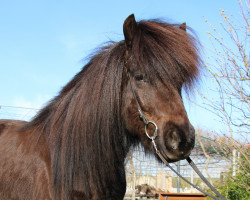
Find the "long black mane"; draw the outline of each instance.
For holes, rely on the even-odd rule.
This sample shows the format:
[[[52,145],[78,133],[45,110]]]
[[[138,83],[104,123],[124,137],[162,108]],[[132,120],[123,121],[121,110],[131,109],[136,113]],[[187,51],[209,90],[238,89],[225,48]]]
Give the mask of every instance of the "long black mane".
[[[88,64],[62,89],[58,96],[53,99],[24,129],[34,128],[40,132],[40,136],[45,134],[51,158],[51,167],[55,197],[61,198],[70,199],[72,195],[84,195],[78,191],[84,191],[87,200],[95,193],[102,193],[106,199],[114,194],[107,194],[107,188],[111,187],[118,193],[124,194],[124,187],[118,187],[119,184],[125,185],[118,180],[124,180],[124,159],[131,145],[139,142],[139,138],[132,136],[126,132],[121,115],[123,86],[126,74],[124,72],[124,55],[126,50],[126,46],[124,41],[113,42],[99,50],[90,60]],[[196,40],[176,25],[169,24],[156,20],[154,21],[142,21],[138,22],[139,32],[135,39],[132,51],[137,60],[138,66],[142,67],[146,74],[151,74],[152,83],[155,78],[159,79],[166,84],[170,82],[174,86],[181,87],[184,82],[189,87],[197,77],[200,64]]]

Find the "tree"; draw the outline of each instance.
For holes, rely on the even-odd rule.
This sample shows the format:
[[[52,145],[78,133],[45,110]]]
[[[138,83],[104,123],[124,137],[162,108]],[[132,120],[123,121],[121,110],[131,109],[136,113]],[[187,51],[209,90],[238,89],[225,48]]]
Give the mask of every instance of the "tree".
[[[213,48],[209,50],[209,53],[206,58],[206,67],[212,79],[216,82],[217,86],[216,90],[219,97],[217,100],[203,96],[210,111],[215,112],[227,126],[230,136],[234,137],[236,131],[240,133],[248,133],[250,126],[250,93],[249,95],[250,87],[250,70],[249,72],[250,65],[249,58],[250,54],[249,47],[249,38],[250,34],[249,17],[250,13],[249,8],[249,0],[246,0],[244,4],[239,0],[239,5],[241,9],[241,14],[240,19],[228,14],[225,10],[220,10],[223,21],[220,23],[222,32],[217,31],[217,29],[210,24],[212,31],[207,32]]]
[[[237,175],[233,175],[233,169],[227,174],[227,178],[223,186],[219,188],[228,199],[243,199],[247,196],[241,197],[242,196],[235,197],[240,193],[249,196],[249,182],[242,177],[247,177],[249,181],[250,176],[249,165],[250,167],[249,154],[247,144],[249,144],[250,112],[250,61],[250,45],[249,40],[250,32],[249,19],[250,13],[249,9],[250,7],[249,0],[242,1],[238,1],[238,3],[241,11],[239,16],[230,15],[227,11],[221,9],[220,11],[222,20],[217,28],[206,20],[211,29],[207,33],[213,49],[209,49],[205,57],[205,67],[208,72],[208,78],[212,79],[213,84],[211,90],[214,95],[209,96],[199,93],[204,101],[202,105],[200,105],[218,116],[224,126],[223,132],[224,136],[220,136],[217,142],[219,146],[223,147],[228,146],[228,149],[234,149],[234,151],[239,152],[240,158],[238,161]],[[233,153],[229,158],[233,162],[234,158]],[[238,181],[241,184],[236,187]]]

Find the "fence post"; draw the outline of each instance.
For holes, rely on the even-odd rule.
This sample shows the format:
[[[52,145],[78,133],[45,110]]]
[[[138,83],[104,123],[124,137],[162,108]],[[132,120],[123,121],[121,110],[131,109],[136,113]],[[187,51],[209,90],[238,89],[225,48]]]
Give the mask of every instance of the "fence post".
[[[181,177],[177,176],[177,193],[180,193],[180,178]],[[178,161],[177,164],[177,172],[180,173],[180,161]]]
[[[232,161],[232,172],[233,170],[232,175],[233,176],[237,175],[236,174],[236,149],[233,149],[232,152],[233,156]]]

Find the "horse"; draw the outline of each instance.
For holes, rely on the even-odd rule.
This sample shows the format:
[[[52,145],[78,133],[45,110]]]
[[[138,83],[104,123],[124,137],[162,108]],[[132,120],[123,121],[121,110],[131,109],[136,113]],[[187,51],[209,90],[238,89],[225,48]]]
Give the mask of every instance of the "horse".
[[[13,199],[24,200],[68,200],[72,199],[93,200],[101,199],[110,200],[122,200],[126,190],[126,183],[124,163],[127,154],[133,147],[140,145],[144,147],[146,154],[150,154],[160,161],[155,151],[154,144],[168,162],[175,162],[188,157],[193,149],[195,140],[195,131],[188,118],[182,99],[182,88],[189,92],[200,77],[201,61],[199,54],[199,41],[192,33],[188,33],[186,24],[171,24],[159,19],[136,21],[133,14],[126,18],[123,25],[124,40],[106,43],[91,57],[89,61],[75,77],[29,122],[14,120],[0,120],[0,194],[1,200]],[[151,123],[145,125],[138,113],[138,105],[142,113]],[[148,135],[153,133],[157,135],[152,143],[145,133],[145,129]]]

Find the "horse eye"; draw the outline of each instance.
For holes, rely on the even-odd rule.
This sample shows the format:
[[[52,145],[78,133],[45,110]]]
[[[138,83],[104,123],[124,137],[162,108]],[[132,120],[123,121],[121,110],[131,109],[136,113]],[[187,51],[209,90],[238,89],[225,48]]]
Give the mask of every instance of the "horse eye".
[[[143,75],[139,74],[141,75],[135,75],[135,80],[138,81],[144,81],[144,79]]]

